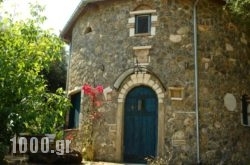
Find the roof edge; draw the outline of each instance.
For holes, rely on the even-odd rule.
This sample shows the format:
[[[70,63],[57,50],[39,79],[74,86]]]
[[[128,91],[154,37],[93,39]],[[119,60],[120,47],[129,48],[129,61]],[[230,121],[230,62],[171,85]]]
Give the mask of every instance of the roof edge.
[[[60,33],[60,37],[66,42],[69,43],[71,40],[72,33],[73,27],[79,17],[84,11],[85,9],[86,11],[87,5],[88,5],[92,3],[96,3],[100,1],[106,1],[104,0],[82,0],[77,6],[76,8],[69,19],[64,27]]]
[[[87,6],[90,4],[92,4],[103,1],[107,1],[105,0],[81,0],[81,1],[76,8],[69,19],[64,27],[60,33],[60,37],[67,43],[69,43],[71,42],[72,34],[73,27],[79,17],[83,12],[87,10]],[[210,1],[218,3],[222,5],[225,5],[226,1],[227,0],[210,0]]]

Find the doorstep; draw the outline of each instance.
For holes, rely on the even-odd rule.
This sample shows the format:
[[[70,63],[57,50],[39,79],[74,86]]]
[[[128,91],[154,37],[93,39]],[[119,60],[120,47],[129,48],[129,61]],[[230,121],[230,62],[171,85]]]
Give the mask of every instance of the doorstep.
[[[105,162],[96,162],[86,161],[81,162],[85,165],[146,165],[146,164],[132,163],[119,163]]]
[[[6,155],[4,158],[4,162],[8,165],[25,164],[28,160],[28,156],[25,155],[21,156]]]

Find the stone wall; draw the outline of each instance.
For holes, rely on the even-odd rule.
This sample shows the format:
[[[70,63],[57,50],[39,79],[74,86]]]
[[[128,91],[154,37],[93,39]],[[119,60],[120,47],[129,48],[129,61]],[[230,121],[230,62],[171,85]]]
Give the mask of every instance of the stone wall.
[[[199,55],[199,64],[200,104],[200,125],[201,147],[201,157],[203,162],[207,164],[214,164],[218,163],[227,164],[249,164],[249,159],[245,154],[250,152],[250,145],[248,141],[250,133],[248,128],[244,128],[241,124],[241,96],[246,93],[250,93],[249,64],[249,54],[250,50],[247,36],[242,29],[230,20],[229,14],[223,11],[214,4],[208,3],[203,1],[199,4],[198,15],[198,19],[199,41],[198,45]],[[224,105],[224,96],[228,93],[232,94],[235,98],[237,104],[235,109],[229,111]]]
[[[106,1],[89,5],[87,11],[77,21],[72,31],[71,58],[69,81],[69,91],[86,83],[96,85],[100,84],[104,86],[113,88],[111,100],[104,102],[99,111],[104,114],[95,128],[95,160],[120,161],[116,158],[117,148],[117,120],[118,98],[120,90],[113,87],[116,80],[125,71],[134,67],[134,52],[133,47],[144,46],[152,46],[149,50],[150,62],[148,68],[161,82],[166,90],[164,98],[164,143],[163,152],[173,151],[174,156],[172,161],[176,164],[193,164],[196,160],[196,133],[194,73],[193,18],[193,2],[189,0],[121,0],[117,1]],[[250,93],[249,64],[249,39],[241,28],[232,22],[230,18],[220,5],[213,2],[203,1],[198,4],[198,31],[199,79],[199,124],[201,160],[205,164],[245,164],[250,161],[247,155],[250,149],[250,144],[247,140],[250,136],[250,131],[241,125],[240,117],[241,107],[241,94]],[[158,17],[155,36],[129,37],[128,20],[130,16],[129,12],[134,10],[139,4],[144,4],[155,10]],[[234,111],[229,111],[225,108],[223,99],[226,93],[230,93],[234,95],[237,101],[237,106]],[[183,87],[184,95],[182,100],[171,100],[169,92],[170,87]],[[84,102],[81,110],[84,111]]]

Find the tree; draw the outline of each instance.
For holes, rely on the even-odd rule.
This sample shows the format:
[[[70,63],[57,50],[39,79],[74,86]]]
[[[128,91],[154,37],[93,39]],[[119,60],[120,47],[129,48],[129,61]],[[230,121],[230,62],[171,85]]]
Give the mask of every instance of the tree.
[[[63,54],[62,52],[62,60],[58,60],[54,62],[50,65],[49,70],[44,70],[43,73],[44,76],[47,81],[47,87],[50,92],[57,92],[55,91],[59,88],[63,88],[65,91],[66,86],[66,82],[67,68],[67,56],[65,50]]]
[[[250,24],[250,0],[227,0],[227,5],[226,5],[229,9],[237,18],[238,19],[245,24]]]
[[[9,17],[0,20],[0,70],[0,118],[1,122],[0,127],[0,142],[7,144],[14,133],[19,133],[20,131],[41,129],[41,123],[47,123],[47,126],[42,125],[44,127],[58,127],[63,124],[64,116],[70,105],[68,99],[63,94],[62,89],[55,94],[48,92],[46,81],[42,72],[49,69],[50,66],[57,61],[61,60],[64,44],[59,37],[47,30],[44,30],[40,27],[46,18],[39,14],[44,8],[36,4],[31,6],[31,12],[32,18],[25,20],[13,21],[13,18]],[[51,125],[46,121],[48,116],[53,114],[58,116],[49,119],[54,120]]]

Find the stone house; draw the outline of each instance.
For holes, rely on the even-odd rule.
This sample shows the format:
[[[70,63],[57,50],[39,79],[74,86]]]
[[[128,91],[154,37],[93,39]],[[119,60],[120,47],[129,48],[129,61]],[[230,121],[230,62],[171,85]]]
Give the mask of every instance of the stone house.
[[[100,121],[95,125],[94,134],[94,160],[118,162],[143,162],[144,157],[162,157],[171,158],[172,164],[245,164],[250,163],[250,131],[248,125],[248,115],[250,111],[249,100],[247,94],[250,94],[250,80],[249,76],[250,62],[249,31],[245,28],[234,23],[227,12],[223,8],[223,1],[217,0],[89,0],[81,2],[61,33],[61,37],[70,44],[70,59],[67,78],[67,90],[74,107],[69,114],[68,123],[68,128],[79,129],[84,116],[85,101],[83,101],[84,95],[81,91],[82,84],[88,83],[94,86],[99,84],[104,86],[104,98],[103,105],[98,109],[102,114]]]

